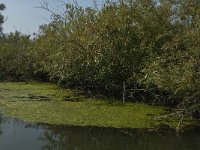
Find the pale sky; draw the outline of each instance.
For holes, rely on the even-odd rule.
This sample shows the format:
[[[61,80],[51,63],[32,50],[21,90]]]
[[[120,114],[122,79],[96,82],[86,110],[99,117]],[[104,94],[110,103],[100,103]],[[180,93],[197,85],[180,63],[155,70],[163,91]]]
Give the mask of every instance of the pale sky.
[[[4,33],[6,33],[13,32],[17,30],[25,34],[31,34],[38,31],[39,25],[41,25],[45,23],[48,23],[48,21],[50,18],[50,13],[42,9],[37,8],[35,8],[41,5],[42,1],[43,0],[0,0],[0,3],[4,3],[6,5],[6,9],[2,14],[6,17],[8,18],[6,22],[6,23],[3,24]],[[48,0],[52,8],[57,8],[58,5],[61,5],[61,1],[69,2],[73,2],[75,0]],[[80,6],[85,6],[83,7],[89,6],[93,6],[93,0],[77,0]],[[100,7],[102,5],[102,1],[104,0],[97,0]]]

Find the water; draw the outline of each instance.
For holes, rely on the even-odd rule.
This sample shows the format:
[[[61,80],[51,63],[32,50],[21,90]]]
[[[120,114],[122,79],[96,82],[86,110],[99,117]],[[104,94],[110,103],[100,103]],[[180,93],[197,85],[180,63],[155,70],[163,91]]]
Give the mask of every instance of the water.
[[[139,130],[123,129],[104,128],[90,127],[76,127],[60,126],[40,125],[32,124],[18,120],[17,119],[1,117],[0,120],[0,150],[200,150],[200,134],[199,130],[178,134],[171,130],[167,130],[160,132]]]

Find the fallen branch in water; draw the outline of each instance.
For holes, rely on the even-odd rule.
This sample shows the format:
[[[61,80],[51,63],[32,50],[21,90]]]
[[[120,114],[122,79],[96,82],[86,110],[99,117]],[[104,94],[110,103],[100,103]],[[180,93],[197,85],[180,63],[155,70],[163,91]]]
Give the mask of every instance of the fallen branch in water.
[[[176,127],[176,131],[179,132],[181,131],[183,123],[183,120],[186,115],[184,111],[185,110],[179,110],[179,111],[165,115],[159,116],[160,117],[155,117],[155,119],[162,119],[172,117],[176,117],[180,118],[178,123]]]

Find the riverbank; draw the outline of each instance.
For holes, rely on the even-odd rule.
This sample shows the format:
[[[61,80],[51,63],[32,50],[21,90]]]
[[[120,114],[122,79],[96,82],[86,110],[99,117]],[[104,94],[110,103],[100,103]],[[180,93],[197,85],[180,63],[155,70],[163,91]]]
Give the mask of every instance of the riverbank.
[[[157,106],[150,106],[146,104],[140,103],[128,103],[124,104],[120,102],[112,102],[106,101],[102,99],[88,98],[85,96],[80,94],[80,92],[68,89],[62,89],[55,85],[47,83],[8,82],[7,82],[2,82],[4,83],[0,83],[0,108],[2,113],[7,116],[10,116],[22,119],[26,121],[37,123],[42,123],[62,125],[85,126],[111,127],[118,128],[154,128],[161,125],[166,125],[175,128],[178,121],[166,119],[159,120],[154,118],[170,112],[166,112],[166,108]]]

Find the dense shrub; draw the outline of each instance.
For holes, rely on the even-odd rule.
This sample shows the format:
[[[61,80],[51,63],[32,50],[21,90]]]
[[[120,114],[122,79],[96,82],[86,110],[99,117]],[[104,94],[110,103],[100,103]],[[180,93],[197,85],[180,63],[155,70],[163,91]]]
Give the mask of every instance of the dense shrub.
[[[180,104],[186,106],[190,112],[199,107],[199,84],[200,30],[200,3],[196,0],[128,0],[113,2],[106,2],[99,10],[97,7],[89,8],[84,8],[71,4],[66,4],[65,13],[59,14],[53,13],[51,23],[41,26],[38,35],[33,39],[17,33],[3,36],[1,38],[2,45],[0,49],[1,55],[1,68],[0,78],[4,79],[8,77],[23,78],[34,78],[40,80],[48,80],[56,82],[62,85],[80,87],[99,91],[105,94],[110,95],[121,96],[123,82],[126,82],[129,87],[133,89],[138,89],[139,93],[147,97],[152,97],[151,102],[157,100],[162,103],[167,103]]]
[[[32,42],[29,35],[23,35],[20,33],[16,31],[15,33],[12,33],[5,35],[0,36],[0,46],[1,44],[0,51],[0,80],[24,80],[31,79],[33,66],[32,63],[32,58],[30,54],[31,49],[32,45]]]

